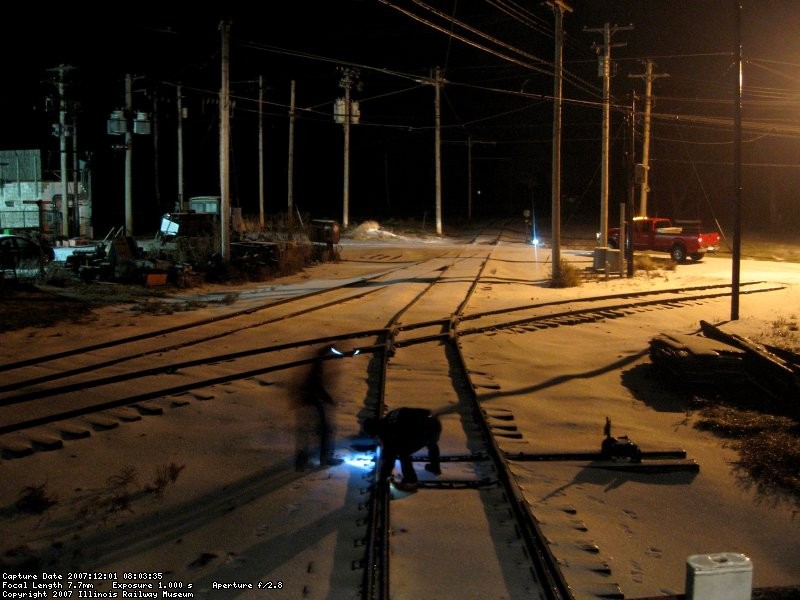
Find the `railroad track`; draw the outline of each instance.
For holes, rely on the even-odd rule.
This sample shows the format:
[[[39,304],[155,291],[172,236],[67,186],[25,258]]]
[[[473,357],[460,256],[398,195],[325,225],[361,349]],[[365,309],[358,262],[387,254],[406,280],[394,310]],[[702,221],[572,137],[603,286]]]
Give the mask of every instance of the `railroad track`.
[[[439,390],[451,386],[455,392],[449,399],[414,396],[413,405],[428,408],[443,416],[444,436],[453,453],[445,456],[445,479],[424,478],[412,504],[390,501],[403,495],[383,481],[374,481],[372,488],[363,599],[385,600],[395,594],[400,597],[514,597],[523,591],[524,597],[558,600],[575,597],[536,520],[527,497],[512,473],[510,461],[532,459],[524,456],[513,456],[503,450],[497,438],[520,436],[509,412],[482,408],[460,347],[460,337],[539,322],[550,328],[624,316],[623,308],[629,311],[674,307],[681,302],[696,302],[726,294],[722,289],[671,290],[657,295],[642,293],[637,295],[609,296],[582,300],[564,312],[562,302],[468,315],[463,314],[486,268],[488,257],[472,265],[460,264],[467,272],[451,271],[448,317],[426,321],[409,306],[389,324],[393,335],[387,338],[382,371],[384,379],[378,411],[403,405],[405,388],[393,382],[393,372],[413,372],[430,385],[421,386]],[[607,582],[608,567],[600,557],[591,558],[594,580],[581,576],[581,596],[622,597],[618,587]],[[476,544],[473,530],[461,537],[465,519],[474,520],[479,514],[484,528],[491,533]],[[424,532],[414,528],[415,514],[438,511],[434,527],[426,520]],[[457,572],[442,577],[443,562],[430,558],[447,556],[447,562],[459,564]],[[568,454],[562,460],[594,460],[599,456]],[[458,327],[465,322],[479,323],[464,331]],[[435,383],[435,377],[450,379],[447,384]],[[474,553],[475,546],[492,551]],[[435,297],[427,300],[439,307]],[[536,313],[517,318],[518,313]],[[410,583],[407,573],[416,574]]]
[[[371,488],[362,598],[370,600],[387,600],[394,594],[401,597],[425,597],[445,595],[454,597],[503,595],[496,582],[502,581],[515,590],[526,589],[532,597],[569,598],[568,589],[536,527],[532,514],[523,509],[509,472],[492,440],[489,428],[470,385],[468,371],[459,350],[455,332],[456,317],[462,313],[480,280],[488,259],[489,254],[452,265],[436,283],[425,289],[387,323],[378,400],[372,414],[380,415],[387,409],[405,405],[403,394],[396,391],[395,374],[410,370],[430,383],[432,388],[441,389],[432,379],[445,377],[455,393],[451,405],[443,410],[441,404],[446,399],[415,396],[411,404],[430,408],[441,415],[445,426],[442,443],[452,447],[453,441],[468,452],[458,457],[444,455],[450,473],[457,463],[458,476],[432,480],[423,478],[418,496],[435,495],[436,499],[415,498],[413,504],[393,503],[390,498],[398,493],[385,481],[374,480]],[[511,542],[498,546],[493,543],[493,536],[487,536],[486,543],[494,552],[476,553],[471,550],[473,539],[458,541],[458,532],[465,530],[465,512],[436,509],[443,503],[466,507],[470,515],[484,514],[488,531],[510,533]],[[408,539],[413,527],[406,525],[429,501],[438,512],[436,529],[432,531],[429,524]],[[462,577],[444,578],[438,572],[444,562],[432,558],[453,554],[455,547],[467,550],[457,559],[451,555],[447,562],[459,563]],[[441,306],[452,318],[419,322],[416,312],[424,297],[426,305]],[[414,581],[423,583],[420,589],[400,574],[415,573]],[[408,346],[441,341],[408,352]],[[425,553],[419,554],[420,535],[424,537]],[[482,584],[468,573],[481,572]],[[382,469],[379,454],[373,475]],[[457,420],[443,416],[450,411]],[[413,334],[413,344],[404,339]]]
[[[144,335],[32,358],[0,366],[9,382],[0,386],[0,435],[125,406],[134,406],[146,414],[156,409],[143,404],[149,401],[309,364],[309,358],[285,359],[298,349],[328,343],[345,343],[367,353],[383,348],[385,338],[394,328],[394,349],[511,328],[529,331],[621,318],[639,311],[666,310],[730,295],[729,285],[717,285],[613,295],[519,307],[474,314],[455,314],[438,319],[413,322],[407,315],[411,305],[402,308],[390,326],[362,331],[348,329],[334,335],[294,340],[284,343],[257,347],[226,353],[214,353],[190,360],[169,360],[169,356],[179,356],[182,350],[289,319],[364,299],[367,295],[360,293],[321,302],[270,318],[235,326],[208,335],[206,327],[219,323],[220,319],[196,322],[178,329],[182,333],[191,328],[197,334],[189,340],[163,345],[164,337],[177,332],[172,329],[155,330]],[[130,351],[75,367],[61,368],[62,364],[101,349],[124,348],[144,340],[158,340],[156,347]],[[782,287],[754,282],[744,282],[741,294],[775,292]],[[208,365],[234,363],[238,366],[212,377],[202,376]],[[144,391],[130,393],[127,381],[160,380]],[[113,398],[99,403],[86,396],[87,390],[104,390],[103,395]],[[160,357],[157,366],[137,367],[141,360],[154,355]],[[190,380],[164,385],[163,380],[178,374],[189,376]],[[126,364],[124,371],[100,375],[121,364]],[[125,393],[105,392],[122,384]],[[59,403],[34,401],[59,396]],[[372,293],[391,286],[378,282]],[[244,316],[236,312],[230,319],[241,320]],[[77,404],[69,400],[73,395],[81,399]],[[425,284],[425,290],[436,281],[432,279]],[[275,360],[264,366],[264,357]],[[341,292],[348,284],[331,292]]]
[[[415,571],[426,585],[442,579],[437,566],[414,554],[419,545],[403,524],[413,521],[414,511],[429,505],[463,506],[465,511],[443,514],[439,531],[424,534],[430,540],[446,540],[446,546],[428,545],[434,556],[458,546],[457,536],[466,515],[484,514],[489,552],[461,556],[463,594],[453,587],[459,578],[445,579],[448,596],[476,595],[474,572],[485,573],[486,597],[503,595],[496,582],[506,582],[509,598],[523,588],[529,597],[558,600],[573,597],[569,584],[554,558],[509,464],[515,458],[502,450],[497,438],[515,435],[502,411],[481,408],[461,347],[461,339],[510,328],[532,334],[539,330],[621,318],[647,310],[669,310],[731,294],[725,285],[618,294],[469,313],[470,300],[483,279],[493,246],[507,233],[499,229],[457,252],[450,251],[430,260],[399,266],[376,276],[210,319],[129,337],[0,365],[5,379],[0,391],[0,435],[29,434],[31,451],[56,447],[60,441],[52,437],[53,426],[61,428],[61,439],[83,436],[74,420],[87,417],[99,427],[121,417],[117,409],[132,408],[146,415],[163,411],[163,399],[189,393],[201,394],[208,388],[307,365],[306,348],[332,342],[373,356],[369,374],[371,391],[364,410],[375,413],[403,405],[428,406],[442,413],[446,429],[443,444],[446,477],[441,480],[424,482],[413,503],[391,502],[393,491],[382,482],[372,481],[368,505],[369,514],[363,563],[362,598],[387,600],[398,585],[409,586],[408,578],[395,575]],[[309,337],[291,336],[265,344],[264,337],[274,324],[297,322],[329,335]],[[356,327],[373,308],[378,302],[389,319],[366,328]],[[427,387],[441,389],[443,377],[453,391],[449,398],[427,398],[419,393]],[[781,288],[748,281],[742,293],[768,292]],[[220,342],[236,338],[236,350],[221,351]],[[332,314],[343,309],[363,318],[331,318]],[[420,387],[409,390],[407,372],[412,372]],[[422,590],[401,589],[402,596],[414,596]],[[606,575],[598,564],[598,580]],[[51,434],[38,433],[46,425]],[[80,359],[83,364],[64,367]]]

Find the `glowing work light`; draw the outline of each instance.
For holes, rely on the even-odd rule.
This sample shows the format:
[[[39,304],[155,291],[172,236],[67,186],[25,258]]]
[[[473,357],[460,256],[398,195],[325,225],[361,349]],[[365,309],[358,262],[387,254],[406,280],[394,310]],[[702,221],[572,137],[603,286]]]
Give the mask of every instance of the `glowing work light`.
[[[330,352],[337,356],[355,356],[360,354],[360,349],[356,349],[352,351],[348,352],[344,352],[340,350],[334,346],[330,346]]]

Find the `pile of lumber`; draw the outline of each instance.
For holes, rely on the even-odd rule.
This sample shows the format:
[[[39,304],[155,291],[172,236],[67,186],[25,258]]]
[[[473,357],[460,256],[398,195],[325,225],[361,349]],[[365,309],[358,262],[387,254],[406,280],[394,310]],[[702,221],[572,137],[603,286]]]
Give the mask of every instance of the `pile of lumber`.
[[[789,351],[758,343],[744,337],[724,332],[714,325],[701,321],[702,335],[660,334],[650,340],[650,356],[653,363],[684,383],[725,387],[751,383],[778,400],[789,402],[794,411],[800,409],[800,355]]]
[[[720,341],[697,335],[689,335],[673,333],[662,333],[651,339],[649,351],[652,362],[671,376],[683,383],[711,386],[737,384],[747,381],[747,376],[744,367],[744,351]]]

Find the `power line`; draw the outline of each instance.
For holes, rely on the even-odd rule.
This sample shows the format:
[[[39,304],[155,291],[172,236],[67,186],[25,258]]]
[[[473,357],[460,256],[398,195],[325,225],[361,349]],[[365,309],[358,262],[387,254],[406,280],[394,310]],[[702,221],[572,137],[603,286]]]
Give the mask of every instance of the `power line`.
[[[531,63],[485,46],[464,36],[456,34],[449,30],[387,0],[378,0],[382,3],[427,26],[451,36],[466,44],[500,59],[546,75],[552,75],[552,70],[543,69],[542,65],[552,68],[554,63],[537,57],[477,30],[474,31],[482,37],[527,59],[536,61]],[[568,72],[563,72],[563,78],[577,88],[596,96],[600,95],[598,88],[585,81],[576,75]],[[427,7],[432,11],[448,21],[453,21],[451,17],[439,12],[432,8]],[[413,0],[418,4],[426,6],[418,0]],[[454,21],[461,26],[461,21]],[[470,26],[462,25],[466,28]]]

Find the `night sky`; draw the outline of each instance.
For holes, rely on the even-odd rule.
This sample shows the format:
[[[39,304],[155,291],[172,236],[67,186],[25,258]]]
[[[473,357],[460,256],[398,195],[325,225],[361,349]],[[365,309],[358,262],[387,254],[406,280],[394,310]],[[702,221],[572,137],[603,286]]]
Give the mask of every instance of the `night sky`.
[[[218,92],[220,84],[221,19],[231,20],[231,92],[233,96],[231,185],[232,201],[248,216],[258,213],[258,79],[262,76],[267,213],[286,210],[289,82],[296,80],[295,201],[301,211],[317,218],[341,218],[343,129],[332,117],[333,101],[341,95],[341,67],[360,69],[352,97],[360,102],[361,122],[351,128],[350,219],[434,218],[434,88],[425,81],[439,65],[447,82],[442,90],[443,213],[445,225],[467,218],[467,179],[472,174],[472,217],[516,216],[532,204],[542,224],[549,223],[551,181],[553,13],[544,3],[466,0],[422,4],[412,1],[344,0],[281,4],[279,14],[252,8],[215,14],[210,9],[165,11],[152,5],[115,5],[98,14],[18,9],[16,17],[3,19],[3,92],[0,96],[0,150],[41,148],[48,171],[59,170],[58,139],[49,132],[56,120],[52,68],[69,64],[68,91],[78,131],[79,153],[93,165],[96,230],[122,224],[124,159],[105,130],[109,113],[124,106],[124,74],[134,74],[134,109],[155,114],[158,134],[133,140],[135,231],[155,230],[161,213],[171,209],[177,197],[177,85],[188,113],[184,126],[185,196],[219,194]],[[656,73],[670,75],[654,81],[649,212],[676,218],[698,218],[713,227],[730,228],[733,193],[733,103],[736,73],[734,59],[736,2],[716,0],[574,0],[565,18],[565,70],[562,157],[562,224],[595,223],[599,218],[602,80],[598,77],[596,50],[604,23],[621,28],[612,36],[611,211],[628,196],[627,153],[641,154],[641,119],[635,121],[636,143],[632,145],[627,115],[634,90],[642,111],[644,87],[644,59],[653,58]],[[800,106],[800,3],[795,0],[742,1],[742,46],[745,59],[743,174],[746,229],[796,228],[800,220],[796,197],[800,181]],[[421,20],[439,24],[440,32]]]

